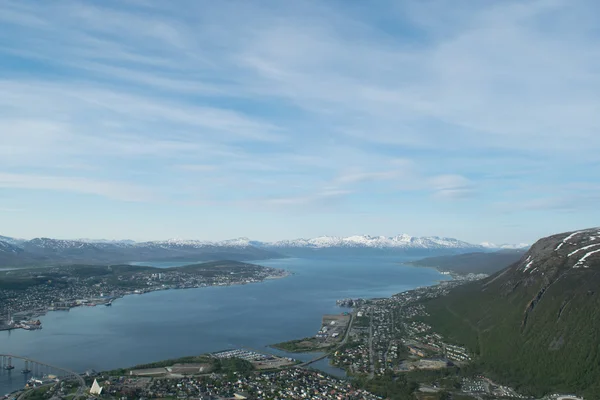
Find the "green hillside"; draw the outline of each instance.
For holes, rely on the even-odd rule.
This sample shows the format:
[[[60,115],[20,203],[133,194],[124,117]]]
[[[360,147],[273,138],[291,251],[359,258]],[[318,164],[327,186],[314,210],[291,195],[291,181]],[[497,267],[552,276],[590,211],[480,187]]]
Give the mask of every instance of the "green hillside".
[[[524,391],[537,395],[554,392],[576,392],[588,398],[600,398],[600,279],[600,253],[590,254],[582,263],[578,263],[587,253],[600,248],[600,236],[597,229],[583,232],[571,238],[561,246],[562,241],[570,234],[558,235],[540,240],[519,262],[489,278],[456,289],[447,296],[432,300],[426,303],[430,316],[427,320],[441,333],[458,343],[464,344],[477,354],[481,369],[501,381],[511,384]]]
[[[493,274],[503,269],[517,261],[525,254],[525,250],[517,249],[519,250],[502,250],[495,252],[478,252],[444,256],[430,257],[408,263],[411,265],[426,267],[434,267],[441,271],[447,271],[462,274],[476,273]]]

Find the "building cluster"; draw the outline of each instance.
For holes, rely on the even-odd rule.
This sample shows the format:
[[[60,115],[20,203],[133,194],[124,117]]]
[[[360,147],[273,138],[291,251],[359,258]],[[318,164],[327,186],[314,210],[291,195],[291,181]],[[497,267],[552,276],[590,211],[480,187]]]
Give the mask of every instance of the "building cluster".
[[[422,320],[428,315],[421,300],[445,295],[451,288],[465,282],[448,281],[435,286],[420,288],[395,295],[390,298],[369,300],[354,309],[355,319],[350,332],[348,344],[337,350],[332,357],[333,363],[354,373],[366,373],[372,376],[385,374],[390,371],[397,372],[418,369],[441,369],[458,362],[468,362],[472,357],[464,347],[446,342],[440,334],[433,331],[432,327]]]
[[[287,369],[276,372],[264,373],[254,373],[247,376],[238,375],[232,376],[213,374],[197,377],[184,377],[175,379],[112,377],[105,380],[99,380],[103,393],[116,397],[139,398],[186,398],[220,400],[229,399],[254,399],[258,400],[291,399],[312,399],[327,400],[331,399],[368,400],[375,400],[380,398],[368,392],[355,388],[348,382],[331,377],[312,370],[296,369]]]
[[[235,358],[242,359],[248,361],[257,361],[266,360],[272,356],[245,349],[231,349],[233,350],[228,350],[215,353],[212,354],[213,357],[220,359],[226,359]]]
[[[367,345],[363,343],[358,343],[350,346],[347,346],[335,352],[330,358],[333,365],[344,369],[353,374],[368,374],[370,370],[369,353],[369,349]]]
[[[105,396],[110,396],[120,398],[143,398],[147,389],[152,382],[154,378],[146,377],[132,377],[114,376],[103,379],[94,379],[94,386],[97,386],[96,391],[101,393]]]
[[[321,327],[315,336],[315,338],[324,344],[329,344],[329,345],[337,343],[345,334],[349,323],[351,319],[350,313],[343,313],[341,314],[324,315],[322,321]]]
[[[246,349],[234,349],[211,354],[211,356],[218,359],[226,359],[235,358],[244,360],[249,362],[258,370],[267,370],[287,367],[301,362],[289,357],[281,357],[270,354],[266,354]]]
[[[472,360],[471,356],[465,347],[446,343],[441,335],[432,331],[432,327],[424,322],[414,321],[403,322],[404,330],[408,339],[404,342],[413,344],[408,346],[410,353],[421,357],[425,357],[429,354],[443,356],[449,360],[456,362],[467,362]]]
[[[444,347],[445,353],[447,358],[451,360],[457,361],[461,361],[466,362],[471,360],[471,357],[468,352],[466,348],[462,346],[453,345],[449,344],[445,344]]]
[[[416,370],[435,370],[470,362],[473,357],[466,348],[454,343],[450,343],[423,320],[428,315],[421,300],[445,295],[452,288],[476,277],[469,276],[462,280],[445,282],[435,286],[416,289],[398,294],[388,299],[369,300],[360,306],[354,308],[355,317],[350,332],[350,341],[335,352],[331,358],[334,364],[350,372],[372,376]],[[462,380],[461,393],[478,398],[508,398],[523,399],[527,398],[509,387],[496,384],[487,378],[480,376]]]
[[[260,282],[270,277],[286,275],[285,271],[273,268],[254,266],[233,270],[225,268],[221,271],[197,269],[167,269],[159,273],[145,270],[134,272],[112,273],[108,266],[106,273],[88,276],[79,269],[67,266],[43,269],[43,273],[38,270],[22,270],[10,271],[11,276],[24,280],[35,281],[36,284],[26,288],[0,289],[0,319],[11,312],[15,319],[32,318],[53,310],[67,310],[74,307],[83,306],[109,305],[112,299],[131,294],[139,294],[159,290],[194,288],[210,286],[222,286]],[[9,321],[1,321],[0,329],[11,329]]]
[[[466,393],[478,396],[478,395],[493,396],[496,398],[529,399],[532,398],[518,393],[511,388],[506,386],[500,385],[483,376],[476,376],[471,378],[463,378],[461,385],[461,390]]]
[[[349,307],[347,308],[359,307],[364,304],[365,304],[366,300],[361,298],[354,299],[348,298],[344,299],[341,299],[336,301],[336,305],[340,307]]]

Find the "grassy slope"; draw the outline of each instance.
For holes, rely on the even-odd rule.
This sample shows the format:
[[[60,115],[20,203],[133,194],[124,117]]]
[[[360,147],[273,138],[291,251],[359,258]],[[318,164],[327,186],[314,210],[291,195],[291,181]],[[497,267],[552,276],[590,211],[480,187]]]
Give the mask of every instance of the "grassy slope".
[[[525,252],[522,250],[517,250],[511,251],[506,250],[490,253],[479,252],[445,256],[429,257],[409,263],[412,265],[428,267],[434,267],[444,271],[449,271],[462,274],[477,273],[493,274],[518,261]]]
[[[526,308],[541,288],[541,282],[524,285],[517,290],[509,291],[502,284],[502,278],[486,287],[481,283],[474,283],[458,289],[448,296],[428,302],[427,306],[431,316],[427,320],[433,324],[438,331],[454,341],[465,345],[479,355],[484,370],[500,380],[514,384],[524,390],[537,394],[553,391],[568,392],[577,391],[593,398],[600,398],[600,299],[597,292],[600,281],[600,274],[593,270],[582,270],[564,277],[549,287],[541,300],[530,314],[525,328],[523,322]]]

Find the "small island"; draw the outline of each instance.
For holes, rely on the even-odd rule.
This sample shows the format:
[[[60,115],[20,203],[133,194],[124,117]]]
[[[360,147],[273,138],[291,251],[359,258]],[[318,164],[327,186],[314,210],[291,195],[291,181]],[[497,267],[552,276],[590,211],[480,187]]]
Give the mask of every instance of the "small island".
[[[242,262],[225,260],[203,263],[171,268],[158,268],[145,266],[123,265],[71,265],[40,268],[0,271],[0,330],[15,329],[41,329],[41,325],[35,318],[49,311],[64,310],[81,306],[111,306],[114,300],[126,295],[139,294],[161,290],[197,288],[212,286],[224,286],[257,283],[265,280],[286,277],[289,271]]]

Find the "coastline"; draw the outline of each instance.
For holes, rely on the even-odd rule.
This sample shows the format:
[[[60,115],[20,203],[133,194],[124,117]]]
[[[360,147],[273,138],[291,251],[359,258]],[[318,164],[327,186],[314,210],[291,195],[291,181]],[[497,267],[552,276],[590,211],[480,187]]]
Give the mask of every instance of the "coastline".
[[[324,355],[318,359],[319,361],[324,359],[328,360],[328,366],[342,370],[349,377],[354,376],[353,372],[344,366],[336,365],[331,357],[346,344],[350,336],[353,325],[357,317],[357,308],[359,308],[373,302],[390,300],[397,295],[425,288],[432,288],[448,283],[461,284],[461,282],[469,281],[468,276],[442,271],[438,267],[428,266],[419,266],[401,262],[399,265],[404,265],[416,268],[428,268],[433,269],[442,274],[452,278],[447,280],[436,280],[430,284],[402,291],[386,297],[379,297],[365,298],[365,303],[360,306],[349,307],[337,306],[341,310],[350,308],[351,321],[346,328],[344,339],[326,348],[310,348],[305,351],[296,350],[292,350],[285,348],[286,344],[291,345],[303,341],[314,339],[313,337],[298,339],[292,339],[288,341],[269,345],[268,347],[287,352],[292,354],[297,353],[305,354],[324,353]],[[313,364],[310,361],[308,365]]]
[[[354,273],[353,278],[356,277],[351,283],[352,284],[350,293],[369,299],[376,298],[387,298],[397,293],[407,290],[402,288],[405,284],[402,278],[402,274],[397,274],[390,263],[380,263],[383,265],[387,265],[384,270],[385,273],[391,273],[395,279],[391,280],[388,278],[378,280],[376,286],[372,288],[370,287],[364,288],[362,282],[367,279],[371,272],[364,273],[355,273],[355,271],[360,271],[368,269],[362,265],[362,261],[355,264],[360,264],[361,268],[350,268],[346,265],[348,264],[352,265],[352,262],[347,263],[344,259],[344,262],[338,262],[339,266],[335,264],[331,269],[323,269],[326,271],[332,271],[327,276],[333,284],[341,274],[346,274],[350,272]],[[321,271],[324,267],[318,264],[316,266],[313,261],[309,259],[309,262],[303,261],[303,262],[311,267],[305,267],[302,264],[302,273],[298,272],[294,273],[289,271],[283,276],[265,276],[261,282],[263,283],[270,280],[277,279],[297,274],[300,279],[300,283],[304,285],[313,285],[317,277],[321,281],[322,272]],[[336,294],[332,301],[328,300],[327,306],[323,306],[323,311],[313,307],[310,319],[314,322],[321,320],[322,314],[328,310],[332,314],[337,314],[347,310],[336,307],[332,307],[335,305],[335,298],[343,298],[346,294],[345,290],[346,285],[344,284],[344,288],[340,289],[334,285],[329,285],[329,281],[327,281],[329,286],[323,288],[324,291],[336,290]],[[332,361],[331,354],[326,354],[330,359],[325,358],[311,365],[312,368],[317,369],[324,374],[328,374],[337,377],[337,378],[345,376],[343,370],[335,365]],[[435,285],[434,279],[440,279],[431,276],[437,274],[425,273],[422,272],[419,274],[416,269],[411,268],[407,270],[407,274],[414,274],[422,276],[421,281],[412,286],[412,282],[409,287],[413,287]],[[284,331],[285,327],[281,327],[282,331],[287,333],[279,336],[278,341],[306,336],[306,334],[298,335],[298,332],[294,330],[288,329]],[[314,352],[304,352],[296,353],[299,359],[307,362],[321,355],[319,351],[315,350]],[[218,348],[222,349],[231,348],[239,343],[240,345],[245,342],[234,335],[234,339],[229,342],[232,344],[226,343]],[[109,315],[118,310],[92,310],[92,313],[81,310],[76,312],[78,314],[82,312],[89,315],[99,311],[103,314]],[[263,340],[263,342],[258,345],[252,345],[256,348],[260,348],[264,351],[260,346],[271,347],[269,344],[278,342],[271,340]],[[54,330],[56,324],[54,320],[55,317],[51,317],[46,320],[50,329]],[[286,268],[290,268],[295,271],[301,271],[295,263],[290,265],[285,264]],[[117,364],[122,366],[131,365],[126,358],[124,362],[120,362]],[[287,351],[281,350],[274,347],[273,351],[277,353],[283,353]],[[384,293],[380,293],[380,287],[389,289]],[[313,332],[311,328],[307,333],[307,334],[316,333],[316,328]],[[135,303],[145,303],[145,300],[140,299]],[[278,326],[268,326],[272,329],[280,329]],[[279,285],[264,285],[271,287],[279,287]],[[156,295],[162,296],[166,295],[169,296],[171,295],[165,293]],[[21,336],[35,338],[35,336],[25,335]],[[329,264],[329,259],[322,263],[325,264]],[[396,288],[398,289],[390,292],[389,288],[393,289]],[[314,324],[309,321],[308,323],[311,327]],[[276,267],[274,262],[270,267]],[[131,292],[126,294],[127,295],[136,294]],[[297,293],[300,295],[305,291],[301,291]],[[275,291],[269,290],[269,293],[274,293]],[[190,354],[201,354],[199,353],[191,352]],[[329,372],[330,368],[334,370],[334,372]],[[262,287],[257,290],[259,291],[263,291]],[[349,370],[345,369],[346,376]],[[207,299],[203,301],[211,301],[213,300]],[[289,304],[291,305],[295,304],[295,301]],[[289,357],[295,357],[291,353]],[[224,293],[229,291],[218,291]],[[284,287],[288,287],[287,282]],[[296,285],[292,285],[295,290]],[[213,297],[211,296],[201,296],[204,297]],[[164,358],[159,356],[157,359]],[[411,270],[415,271],[414,273],[409,271]],[[329,296],[320,296],[324,298]],[[118,298],[125,296],[124,294]],[[293,310],[290,314],[294,314]],[[305,311],[303,315],[307,315]],[[52,328],[50,328],[50,324],[52,324]],[[221,286],[219,285],[211,285],[214,286]],[[319,288],[323,287],[322,284]],[[179,353],[186,354],[185,352]],[[117,303],[114,304],[116,307]]]
[[[85,302],[55,309],[50,306],[43,310],[39,309],[35,310],[27,310],[14,313],[14,315],[18,315],[22,320],[29,320],[45,316],[51,312],[69,311],[72,309],[84,307],[111,306],[117,300],[127,296],[138,295],[142,295],[155,292],[163,291],[176,290],[199,289],[211,287],[223,287],[238,286],[252,284],[259,284],[274,280],[286,278],[294,274],[291,271],[281,270],[285,272],[280,275],[270,275],[258,281],[252,282],[242,282],[222,284],[204,285],[185,287],[161,287],[141,290],[137,289],[121,294],[112,296],[108,296],[102,301],[93,302],[100,299],[81,299]],[[21,327],[0,326],[0,332],[5,331],[22,330],[36,330],[43,329],[43,324],[36,329],[25,329]]]
[[[455,281],[470,281],[483,279],[491,275],[483,273],[462,273],[458,272],[438,266],[428,265],[418,265],[413,262],[399,262],[398,265],[402,265],[410,267],[417,268],[433,269],[443,275],[452,277],[448,280],[436,280],[437,284],[444,282]]]

